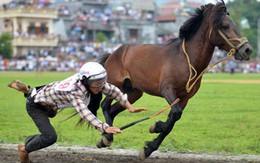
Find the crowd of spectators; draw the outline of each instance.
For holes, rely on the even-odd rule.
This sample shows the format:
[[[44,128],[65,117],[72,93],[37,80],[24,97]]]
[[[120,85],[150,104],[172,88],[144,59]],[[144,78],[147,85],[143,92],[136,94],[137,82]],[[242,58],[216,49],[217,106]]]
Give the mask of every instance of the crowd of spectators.
[[[60,55],[57,56],[59,57],[51,57],[51,56],[36,58],[38,57],[28,57],[25,59],[14,59],[8,60],[0,58],[0,70],[17,71],[53,71],[70,72],[68,71],[74,72],[78,70],[84,63],[85,60],[80,60],[76,57],[71,56],[70,59],[63,60],[64,56]],[[216,65],[211,69],[210,68],[209,73],[228,73],[232,74],[237,73],[245,73],[243,74],[252,73],[260,73],[260,62],[256,60],[243,62],[238,61],[231,59],[227,60],[220,63]],[[215,62],[219,57],[216,57],[214,53],[214,56],[211,62]]]
[[[260,62],[254,61],[246,61],[244,62],[236,61],[232,59],[221,62],[221,63],[218,64],[210,70],[209,71],[209,72],[214,73],[227,73],[231,74],[240,73],[246,74],[251,73],[260,73]]]
[[[118,6],[112,9],[107,7],[103,9],[97,8],[91,8],[89,11],[83,10],[81,5],[76,11],[71,9],[71,6],[65,3],[62,3],[57,6],[57,8],[60,16],[69,16],[73,15],[75,17],[79,20],[86,21],[92,21],[99,22],[102,24],[109,24],[111,19],[119,18],[122,19],[141,20],[154,21],[154,13],[151,11],[146,11],[137,9],[133,9],[128,3]]]
[[[7,10],[7,9],[22,8],[27,8],[27,9],[29,8],[44,9],[42,8],[47,9],[54,9],[51,5],[50,1],[48,0],[12,0],[8,3],[4,3],[2,6],[2,9]]]
[[[245,74],[250,73],[260,73],[260,60],[258,59],[252,59],[249,61],[238,61],[233,58],[235,57],[232,57],[219,63],[213,67],[208,71],[211,73],[230,73],[228,74],[241,73]],[[223,51],[221,51],[216,48],[214,52],[213,56],[211,60],[211,64],[227,56],[227,52]]]
[[[85,61],[92,60],[107,52],[112,53],[117,47],[123,43],[119,41],[111,41],[110,43],[104,42],[95,42],[86,38],[85,29],[85,21],[93,21],[98,22],[102,25],[106,25],[110,23],[110,18],[138,19],[153,21],[154,17],[153,13],[136,10],[132,9],[130,5],[126,4],[122,6],[119,6],[114,9],[105,8],[103,11],[98,8],[93,8],[88,11],[83,10],[81,7],[74,9],[66,3],[60,3],[55,7],[59,12],[59,16],[68,16],[72,17],[72,25],[70,30],[68,33],[68,40],[62,40],[57,48],[52,50],[41,50],[29,49],[27,57],[14,58],[10,60],[6,60],[0,57],[0,70],[19,71],[76,71]],[[250,62],[241,62],[230,60],[228,61],[222,62],[212,68],[209,72],[216,73],[220,72],[233,73],[260,73],[260,63],[256,61]],[[47,1],[41,1],[43,2],[34,4],[34,0],[30,1],[25,1],[28,3],[18,3],[13,1],[9,4],[2,5],[4,9],[13,8],[22,8],[31,7],[35,4],[37,8],[53,8],[54,6],[49,3],[44,3]],[[158,36],[156,42],[158,44],[164,44],[170,39],[176,37],[174,34],[168,34],[170,35]],[[224,56],[224,53],[215,50],[212,61],[213,62]],[[22,33],[18,31],[13,34],[14,37],[34,37],[26,33]],[[43,37],[51,37],[53,36],[47,35]]]

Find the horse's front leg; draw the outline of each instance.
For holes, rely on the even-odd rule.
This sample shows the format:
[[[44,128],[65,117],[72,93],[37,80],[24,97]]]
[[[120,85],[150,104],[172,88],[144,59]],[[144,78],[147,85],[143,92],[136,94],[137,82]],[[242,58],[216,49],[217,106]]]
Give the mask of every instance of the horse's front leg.
[[[112,99],[106,97],[102,103],[102,110],[107,124],[111,126],[113,126],[113,122],[116,115],[125,109],[121,104],[117,102],[111,106]],[[112,146],[111,145],[114,139],[113,138],[113,134],[107,134],[107,133],[102,135],[102,139],[98,141],[97,146],[99,148]]]
[[[111,127],[113,123],[113,120],[110,114],[111,104],[113,100],[107,97],[104,97],[106,98],[102,101],[101,105],[103,114],[105,118],[107,125],[108,123]],[[113,134],[103,134],[101,139],[98,141],[96,145],[98,148],[107,147],[111,145],[113,141]]]
[[[159,136],[152,141],[146,143],[146,146],[140,151],[139,156],[141,160],[143,160],[151,155],[152,152],[158,149],[160,145],[164,139],[170,132],[173,128],[176,121],[177,121],[181,118],[182,112],[182,110],[179,104],[175,104],[177,105],[173,106],[169,114],[166,122],[160,122],[162,121],[156,122],[156,124],[152,126],[154,129],[150,129],[150,133],[152,130],[156,131],[156,133],[160,133]]]
[[[182,109],[180,103],[177,103],[177,104],[171,107],[171,110],[168,115],[166,122],[159,121],[152,125],[149,131],[152,133],[160,133],[157,138],[156,137],[153,141],[147,142],[145,147],[141,150],[139,154],[141,160],[142,159],[143,160],[151,155],[152,152],[158,149],[160,145],[167,135],[170,133],[174,126],[176,122],[177,121],[181,118],[183,107]],[[170,104],[176,100],[176,98],[173,87],[171,86],[169,86],[162,90],[162,94],[165,98],[169,104]],[[181,101],[181,102],[186,104],[188,102]],[[184,106],[186,105],[181,105]]]

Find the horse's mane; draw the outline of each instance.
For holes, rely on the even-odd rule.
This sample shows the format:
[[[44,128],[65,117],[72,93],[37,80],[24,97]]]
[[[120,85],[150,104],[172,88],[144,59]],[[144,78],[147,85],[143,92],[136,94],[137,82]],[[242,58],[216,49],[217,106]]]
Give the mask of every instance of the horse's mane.
[[[190,18],[186,21],[184,23],[180,28],[179,33],[179,38],[181,39],[190,40],[196,33],[202,24],[205,19],[210,19],[214,28],[216,28],[220,27],[221,23],[221,21],[223,18],[227,13],[225,4],[222,0],[221,2],[217,2],[217,4],[215,5],[211,4],[211,3],[204,5],[199,8],[195,9],[195,11]],[[167,45],[175,41],[177,39],[170,39],[167,44]]]

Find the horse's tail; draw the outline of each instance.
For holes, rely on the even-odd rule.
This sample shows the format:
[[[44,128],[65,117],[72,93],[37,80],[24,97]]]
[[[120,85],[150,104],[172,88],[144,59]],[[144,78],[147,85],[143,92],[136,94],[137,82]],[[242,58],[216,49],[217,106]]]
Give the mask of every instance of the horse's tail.
[[[111,54],[112,53],[105,53],[100,57],[99,58],[97,61],[99,63],[103,66],[104,66],[106,61]]]

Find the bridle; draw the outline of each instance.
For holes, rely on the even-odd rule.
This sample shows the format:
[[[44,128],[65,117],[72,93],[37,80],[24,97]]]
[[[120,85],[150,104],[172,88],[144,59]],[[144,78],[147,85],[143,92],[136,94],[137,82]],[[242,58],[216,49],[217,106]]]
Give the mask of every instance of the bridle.
[[[196,69],[191,65],[190,61],[189,56],[186,51],[185,46],[185,39],[183,39],[182,45],[182,49],[186,57],[188,63],[189,69],[189,74],[190,72],[189,78],[186,84],[186,87],[185,87],[188,94],[190,92],[196,83],[202,76],[202,75],[214,66],[219,63],[229,58],[233,55],[234,55],[237,50],[246,43],[248,42],[247,38],[246,37],[236,38],[227,38],[224,33],[220,30],[218,28],[218,32],[223,39],[229,44],[231,48],[226,57],[223,58],[209,65],[198,75]],[[239,43],[236,47],[231,41],[238,41]],[[211,28],[210,33],[211,35],[212,30]],[[194,74],[192,77],[192,72],[194,72]],[[192,84],[191,81],[194,80],[194,81]]]
[[[246,43],[248,43],[248,39],[246,37],[236,38],[230,38],[228,39],[222,31],[218,29],[218,32],[223,39],[229,44],[231,48],[237,50]],[[238,41],[239,43],[236,47],[234,44],[233,45],[231,41]]]

